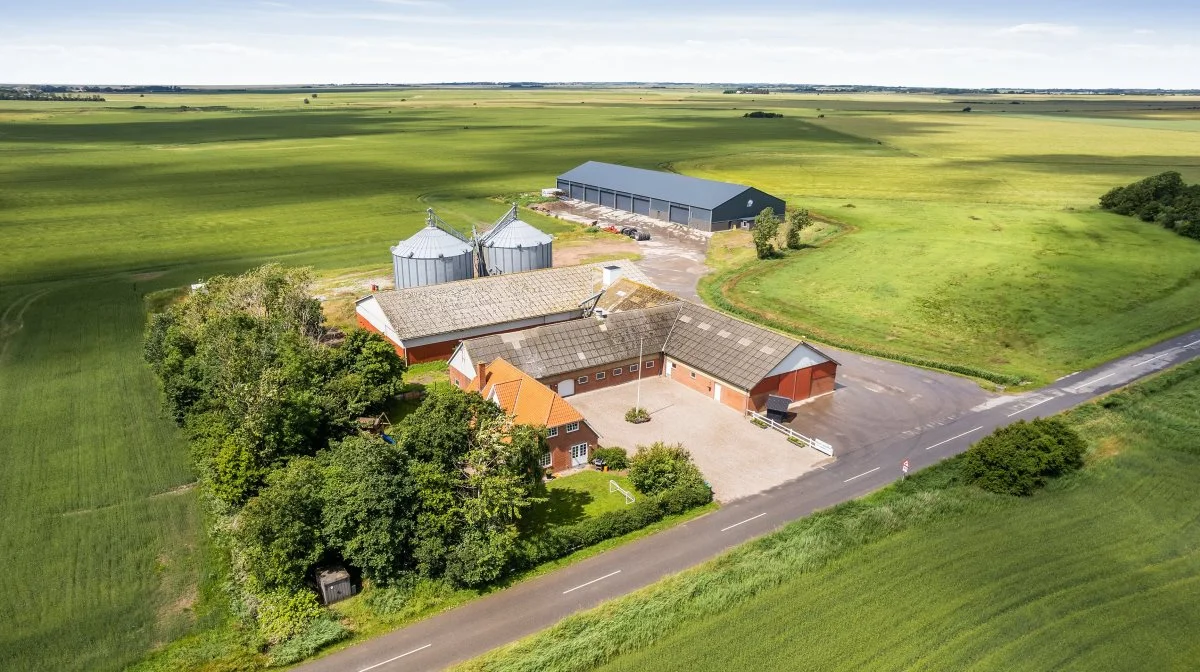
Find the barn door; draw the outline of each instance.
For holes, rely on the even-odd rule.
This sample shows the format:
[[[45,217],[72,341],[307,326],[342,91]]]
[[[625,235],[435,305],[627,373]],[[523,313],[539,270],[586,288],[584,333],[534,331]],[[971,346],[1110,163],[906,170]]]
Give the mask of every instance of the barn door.
[[[574,385],[575,381],[572,379],[567,379],[559,382],[557,385],[557,391],[560,397],[565,397],[570,396],[574,394]]]

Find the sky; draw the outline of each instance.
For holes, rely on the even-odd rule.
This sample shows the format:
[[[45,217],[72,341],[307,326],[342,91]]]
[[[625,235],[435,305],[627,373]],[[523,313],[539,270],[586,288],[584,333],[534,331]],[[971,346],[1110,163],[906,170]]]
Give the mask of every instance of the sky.
[[[229,85],[540,81],[748,82],[972,87],[1145,88],[1200,88],[1200,1],[1145,1],[1002,0],[997,2],[746,0],[605,0],[601,2],[440,0],[44,0],[32,2],[0,0],[0,83]]]

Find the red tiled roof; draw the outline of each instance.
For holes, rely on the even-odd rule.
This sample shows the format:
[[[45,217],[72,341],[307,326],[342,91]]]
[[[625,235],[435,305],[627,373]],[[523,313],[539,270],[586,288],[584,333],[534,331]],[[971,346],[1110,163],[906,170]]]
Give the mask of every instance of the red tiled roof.
[[[483,374],[470,382],[469,389],[477,391],[486,398],[492,398],[493,392],[497,403],[519,424],[553,427],[584,420],[582,415],[554,391],[514,366],[502,358],[498,358],[483,368]]]

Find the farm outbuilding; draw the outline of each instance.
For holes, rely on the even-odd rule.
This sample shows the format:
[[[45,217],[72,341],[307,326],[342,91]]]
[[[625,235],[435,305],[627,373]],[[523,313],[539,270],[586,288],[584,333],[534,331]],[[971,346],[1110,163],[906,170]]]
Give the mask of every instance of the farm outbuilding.
[[[389,340],[408,364],[448,359],[461,339],[515,330],[537,325],[582,318],[587,315],[604,290],[623,277],[642,283],[650,282],[631,261],[620,260],[606,263],[552,268],[482,277],[439,284],[376,292],[356,301],[357,324],[362,328],[379,333]]]
[[[770,207],[781,219],[785,213],[785,201],[753,187],[613,164],[589,161],[557,177],[557,188],[573,199],[655,218],[707,232],[750,226],[755,216]]]
[[[357,591],[352,582],[350,574],[343,568],[339,567],[317,570],[317,583],[323,603],[327,605],[346,599],[354,595]]]

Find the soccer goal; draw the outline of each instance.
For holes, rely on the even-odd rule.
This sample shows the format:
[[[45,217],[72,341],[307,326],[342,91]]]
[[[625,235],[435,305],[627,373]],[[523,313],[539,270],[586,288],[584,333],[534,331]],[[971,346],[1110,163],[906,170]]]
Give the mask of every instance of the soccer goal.
[[[635,501],[634,496],[629,492],[623,488],[614,480],[609,480],[609,493],[618,492],[624,497],[626,505],[631,504]]]

